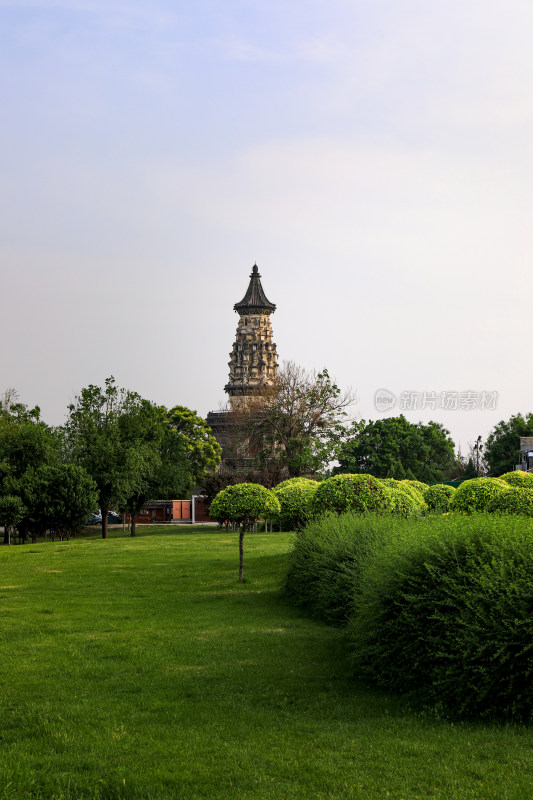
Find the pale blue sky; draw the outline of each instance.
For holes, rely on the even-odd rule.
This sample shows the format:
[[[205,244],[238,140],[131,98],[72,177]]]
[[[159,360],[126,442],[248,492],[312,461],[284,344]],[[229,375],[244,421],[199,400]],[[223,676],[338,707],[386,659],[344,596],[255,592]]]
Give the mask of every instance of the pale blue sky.
[[[114,374],[118,382],[157,402],[189,405],[204,414],[223,403],[228,361],[237,321],[231,307],[244,293],[252,264],[257,260],[268,297],[279,306],[272,320],[280,357],[329,372],[360,395],[356,414],[374,419],[373,391],[499,391],[499,407],[493,412],[407,412],[411,420],[434,418],[446,425],[463,447],[511,413],[532,411],[531,333],[533,166],[533,5],[517,0],[379,1],[211,2],[184,3],[99,0],[0,0],[0,175],[0,246],[2,314],[1,389],[14,385],[26,403],[39,403],[48,422],[61,423],[68,403],[83,386]]]

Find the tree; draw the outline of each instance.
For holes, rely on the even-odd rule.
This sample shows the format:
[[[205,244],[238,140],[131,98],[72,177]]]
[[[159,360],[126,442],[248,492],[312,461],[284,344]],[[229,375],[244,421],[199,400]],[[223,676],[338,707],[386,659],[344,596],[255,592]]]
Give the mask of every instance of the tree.
[[[24,507],[24,515],[17,521],[16,526],[24,541],[32,525],[28,517],[29,509],[25,507],[24,493],[22,487],[27,477],[42,466],[59,462],[59,440],[54,431],[40,420],[40,411],[38,407],[31,409],[19,401],[16,391],[11,389],[6,391],[0,402],[0,495],[20,498],[20,502]]]
[[[131,535],[135,536],[135,525],[136,515],[149,499],[175,499],[189,496],[193,487],[202,481],[208,473],[215,470],[219,466],[221,449],[206,423],[196,412],[182,406],[176,406],[168,410],[163,406],[154,406],[145,409],[144,423],[147,436],[149,425],[153,426],[153,436],[158,439],[157,459],[146,470],[134,492],[125,500],[124,507],[131,515]]]
[[[10,545],[11,529],[16,527],[24,517],[26,510],[20,497],[11,495],[0,496],[0,523],[4,528],[4,544]]]
[[[61,539],[75,535],[86,523],[91,513],[96,510],[98,503],[96,484],[83,467],[70,464],[55,465],[44,465],[35,470],[28,470],[19,483],[20,494],[27,509],[28,526],[35,540],[37,533],[43,535],[48,530],[53,535],[58,534]]]
[[[533,437],[533,412],[525,415],[518,413],[506,421],[501,421],[496,425],[487,438],[485,448],[485,459],[487,463],[490,475],[497,476],[512,470],[520,461],[520,437]]]
[[[8,390],[0,403],[0,480],[20,478],[28,469],[34,469],[46,463],[50,463],[58,460],[59,454],[58,439],[53,430],[40,420],[40,408],[29,409],[22,403],[14,402],[15,395],[12,390]]]
[[[102,517],[102,537],[107,539],[107,526],[108,512],[113,505],[123,504],[129,497],[142,490],[147,475],[151,475],[159,460],[160,431],[154,420],[152,405],[135,393],[118,388],[113,377],[106,379],[104,389],[93,385],[84,388],[69,409],[69,415],[65,428],[66,439],[72,460],[85,468],[96,484]]]
[[[280,465],[288,477],[310,476],[322,473],[329,463],[336,458],[338,448],[345,434],[344,420],[347,415],[346,409],[355,401],[352,391],[342,392],[329,375],[327,368],[318,373],[307,371],[291,362],[285,362],[272,384],[260,387],[252,397],[244,398],[242,404],[235,404],[236,429],[240,438],[241,448],[254,458],[257,469],[279,470]]]
[[[260,518],[270,517],[280,513],[280,505],[275,493],[258,484],[242,483],[235,485],[229,486],[218,494],[214,499],[210,508],[210,515],[221,521],[229,521],[239,525],[239,582],[243,582],[243,544],[245,532]]]
[[[438,423],[431,421],[425,425],[421,422],[415,424],[408,422],[404,415],[367,422],[363,421],[353,423],[347,439],[339,448],[339,466],[335,468],[334,473],[369,473],[379,478],[392,477],[398,479],[413,478],[427,483],[445,480],[456,461],[453,442],[449,436],[449,431]]]

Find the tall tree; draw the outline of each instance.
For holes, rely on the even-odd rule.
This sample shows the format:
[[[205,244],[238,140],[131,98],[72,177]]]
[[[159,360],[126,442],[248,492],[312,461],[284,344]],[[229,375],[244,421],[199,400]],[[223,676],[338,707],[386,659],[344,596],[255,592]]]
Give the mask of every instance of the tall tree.
[[[188,497],[194,486],[202,481],[209,472],[213,472],[219,466],[221,449],[206,423],[196,412],[182,406],[176,406],[170,409],[152,406],[150,414],[151,422],[158,437],[158,457],[145,472],[135,490],[126,500],[125,507],[131,518],[131,536],[135,535],[135,525],[136,515],[149,499],[174,499]]]
[[[412,478],[426,482],[432,482],[445,479],[456,462],[453,442],[449,436],[449,432],[438,423],[434,422],[413,424],[401,415],[367,422],[361,421],[352,424],[351,434],[339,449],[339,466],[335,468],[335,473],[369,473],[380,478],[390,477],[399,479]]]
[[[72,460],[84,467],[96,483],[102,518],[102,537],[107,539],[107,525],[108,513],[111,507],[123,503],[125,499],[141,489],[146,476],[152,472],[159,459],[158,451],[160,439],[158,427],[154,424],[151,404],[136,394],[117,387],[113,376],[105,380],[105,388],[90,385],[83,389],[73,404],[69,405],[69,415],[65,428],[66,439]]]
[[[502,420],[496,425],[487,438],[485,446],[485,459],[487,463],[490,475],[497,476],[514,469],[515,465],[520,462],[520,437],[533,437],[533,412],[525,415],[519,413],[510,417],[507,421]]]
[[[320,372],[309,372],[291,362],[285,362],[272,383],[258,389],[255,394],[234,407],[236,427],[240,440],[239,445],[241,453],[246,452],[255,462],[255,466],[260,469],[267,467],[277,472],[281,466],[285,477],[309,476],[322,473],[337,456],[337,452],[345,434],[346,409],[354,402],[355,397],[351,391],[342,391],[330,377],[326,368]]]

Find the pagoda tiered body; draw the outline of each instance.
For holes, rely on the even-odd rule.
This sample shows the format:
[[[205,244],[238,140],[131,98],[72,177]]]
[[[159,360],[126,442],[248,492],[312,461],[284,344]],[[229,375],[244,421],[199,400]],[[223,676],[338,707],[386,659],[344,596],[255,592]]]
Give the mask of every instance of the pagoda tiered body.
[[[258,267],[254,265],[251,273],[249,286],[242,300],[234,305],[234,310],[240,315],[234,344],[230,356],[229,369],[229,380],[225,387],[230,401],[230,410],[219,412],[208,412],[207,422],[217,440],[222,447],[222,467],[245,470],[250,460],[248,452],[243,452],[242,443],[236,444],[235,426],[238,409],[263,386],[272,384],[276,376],[278,366],[276,346],[272,339],[272,329],[270,317],[277,307],[268,300],[262,287]]]
[[[240,316],[229,364],[230,369],[229,380],[225,387],[233,406],[237,402],[233,399],[251,396],[262,386],[271,384],[275,378],[278,366],[276,346],[272,339],[272,329],[270,317],[277,307],[268,300],[263,290],[257,265],[254,265],[250,278],[250,282],[246,293],[242,300],[234,305],[234,309]]]

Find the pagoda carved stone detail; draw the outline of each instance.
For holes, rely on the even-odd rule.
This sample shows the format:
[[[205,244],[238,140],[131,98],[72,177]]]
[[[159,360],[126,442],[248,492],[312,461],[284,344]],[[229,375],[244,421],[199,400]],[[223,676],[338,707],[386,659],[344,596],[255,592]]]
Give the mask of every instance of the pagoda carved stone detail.
[[[230,399],[230,404],[234,406],[241,402],[236,399],[252,396],[262,386],[271,385],[275,379],[278,366],[276,346],[272,339],[273,334],[270,317],[277,307],[268,300],[263,290],[257,265],[255,263],[250,276],[250,282],[246,293],[242,300],[234,305],[234,309],[240,316],[229,364],[229,380],[225,387]]]

